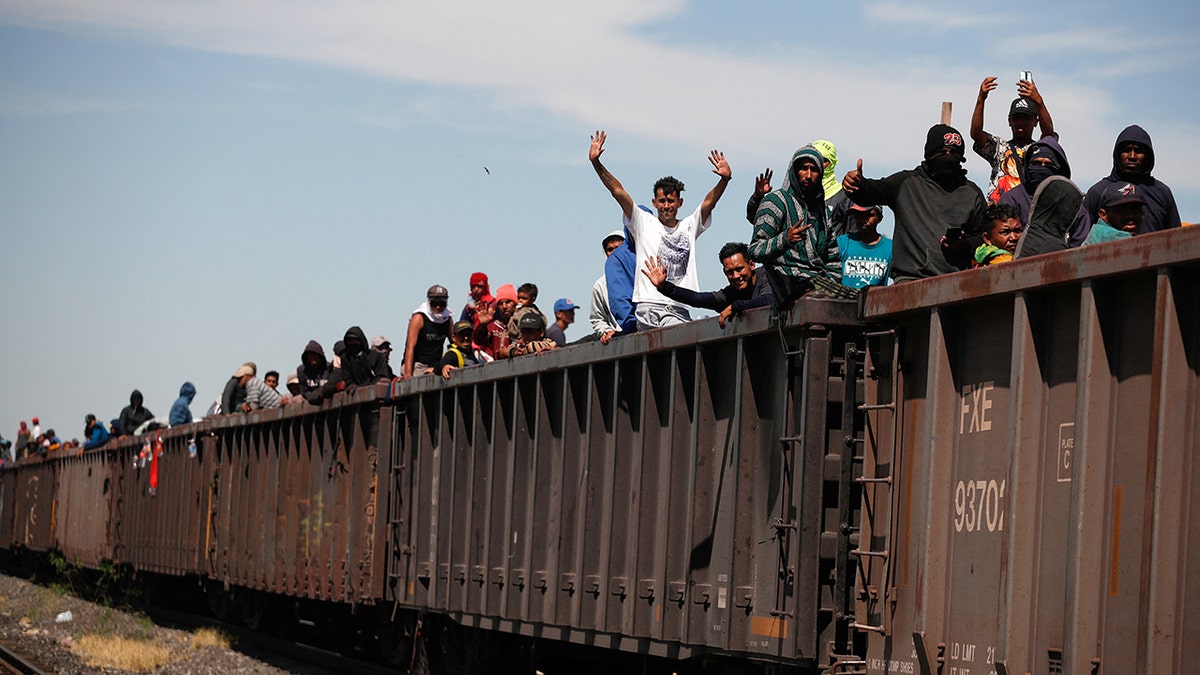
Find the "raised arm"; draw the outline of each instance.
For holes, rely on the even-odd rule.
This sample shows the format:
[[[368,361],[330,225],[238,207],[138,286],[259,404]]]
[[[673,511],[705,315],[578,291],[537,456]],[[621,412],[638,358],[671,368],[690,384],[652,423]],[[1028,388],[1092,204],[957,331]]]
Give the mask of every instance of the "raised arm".
[[[989,92],[997,88],[996,77],[992,76],[984,79],[981,84],[979,90],[971,121],[970,131],[970,135],[974,143],[979,146],[984,145],[988,139],[989,135],[984,129],[983,125],[985,102]]]
[[[713,172],[719,176],[718,182],[706,196],[700,207],[700,222],[704,223],[709,220],[712,211],[721,197],[731,178],[731,170],[723,154],[716,150],[712,150],[709,157],[709,161],[714,167]]]
[[[602,182],[622,208],[623,214],[627,220],[632,218],[633,210],[636,206],[633,199],[614,176],[606,169],[600,161],[600,157],[604,150],[603,146],[606,139],[606,133],[602,130],[598,130],[591,138],[591,145],[589,151],[589,158],[594,169]]]
[[[1028,98],[1036,103],[1039,108],[1039,124],[1043,137],[1048,136],[1057,136],[1054,130],[1053,121],[1042,96],[1033,82],[1022,80],[1017,83],[1018,95]]]

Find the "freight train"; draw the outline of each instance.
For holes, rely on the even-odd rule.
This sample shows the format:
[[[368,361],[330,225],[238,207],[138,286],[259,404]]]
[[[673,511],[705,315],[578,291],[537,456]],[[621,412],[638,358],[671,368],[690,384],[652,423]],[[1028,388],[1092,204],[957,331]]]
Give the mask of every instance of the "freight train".
[[[805,297],[787,312],[751,311],[722,330],[713,319],[456,371],[449,380],[425,377],[360,388],[318,406],[305,404],[210,419],[77,455],[24,459],[0,471],[0,546],[16,557],[55,551],[75,563],[190,580],[206,588],[215,610],[257,624],[277,620],[272,607],[321,607],[359,625],[406,666],[421,652],[442,672],[488,672],[502,662],[478,645],[516,646],[515,670],[540,668],[539,655],[554,653],[578,673],[601,662],[667,672],[996,673],[1195,673],[1186,645],[1200,643],[1200,533],[1189,528],[1200,509],[1195,448],[1200,447],[1200,229],[1186,228],[873,290],[852,301]]]

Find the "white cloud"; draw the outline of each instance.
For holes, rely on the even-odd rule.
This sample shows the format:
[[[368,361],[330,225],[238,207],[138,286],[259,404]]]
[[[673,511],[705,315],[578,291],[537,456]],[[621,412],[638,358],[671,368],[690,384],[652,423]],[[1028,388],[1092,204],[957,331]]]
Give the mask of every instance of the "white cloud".
[[[765,57],[724,55],[714,44],[663,44],[641,36],[687,10],[685,0],[611,0],[605,3],[494,2],[466,1],[404,5],[378,0],[350,4],[317,0],[299,3],[276,0],[208,2],[132,0],[42,0],[0,5],[0,21],[116,35],[192,49],[309,62],[402,83],[429,84],[429,91],[411,97],[400,112],[361,111],[359,122],[394,129],[420,116],[455,129],[495,128],[501,120],[545,112],[579,128],[580,162],[591,130],[606,127],[616,144],[635,151],[649,144],[689,158],[714,146],[727,151],[736,171],[758,170],[765,164],[782,165],[795,148],[819,136],[841,144],[843,160],[868,157],[868,174],[909,167],[919,161],[926,127],[938,121],[941,100],[956,102],[954,122],[965,134],[979,80],[992,65],[957,60],[949,64],[937,51],[896,51],[894,45],[867,45],[850,53],[828,53],[802,60],[769,60]],[[1108,145],[1106,119],[1115,93],[1080,83],[1064,73],[1038,80],[1064,132],[1064,142],[1086,161],[1106,161],[1107,150],[1088,153]],[[1004,26],[1005,18],[956,8],[879,2],[863,10],[869,20],[920,25],[937,29]],[[1090,33],[1078,30],[1022,38],[1031,52],[1052,44],[1083,44]],[[988,129],[1003,133],[1004,105],[993,101]],[[1094,132],[1107,140],[1084,149],[1083,139]],[[454,103],[464,96],[479,105],[466,110]]]
[[[1004,17],[982,12],[977,9],[978,5],[967,3],[956,4],[951,8],[945,7],[923,6],[910,2],[886,1],[870,4],[863,9],[864,19],[890,24],[915,25],[942,31],[983,26],[1002,26],[1008,23]]]

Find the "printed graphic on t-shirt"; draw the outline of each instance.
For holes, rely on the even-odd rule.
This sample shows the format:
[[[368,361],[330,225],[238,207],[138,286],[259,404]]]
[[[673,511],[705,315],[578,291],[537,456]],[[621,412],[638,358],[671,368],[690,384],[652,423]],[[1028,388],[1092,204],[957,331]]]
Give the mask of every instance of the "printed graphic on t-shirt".
[[[681,279],[685,276],[690,255],[691,240],[681,228],[674,232],[665,233],[659,247],[658,255],[666,269],[668,280],[674,283]]]
[[[888,269],[888,261],[884,259],[872,258],[853,258],[845,261],[844,266],[844,274],[869,280],[869,285],[876,285],[882,280]]]

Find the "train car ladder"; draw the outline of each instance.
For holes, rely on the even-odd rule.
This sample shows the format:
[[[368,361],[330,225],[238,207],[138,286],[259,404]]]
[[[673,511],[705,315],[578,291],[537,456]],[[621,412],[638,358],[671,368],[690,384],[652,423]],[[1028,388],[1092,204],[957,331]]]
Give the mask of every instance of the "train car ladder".
[[[862,490],[862,510],[857,547],[847,551],[856,560],[858,593],[850,628],[890,636],[895,601],[895,541],[893,535],[896,516],[896,486],[892,479],[899,474],[897,444],[899,421],[897,408],[899,372],[895,330],[866,332],[867,352],[863,365],[863,381],[887,378],[883,386],[867,387],[867,401],[854,407],[864,416],[862,437],[845,436],[847,451],[842,455],[842,481],[856,483]],[[853,462],[862,447],[860,476],[854,477]],[[849,531],[850,508],[847,503],[844,523]],[[847,355],[847,368],[856,365],[852,359],[851,346]],[[858,378],[847,376],[848,390]],[[847,391],[847,401],[856,401],[853,392]],[[886,393],[886,400],[878,400]]]

